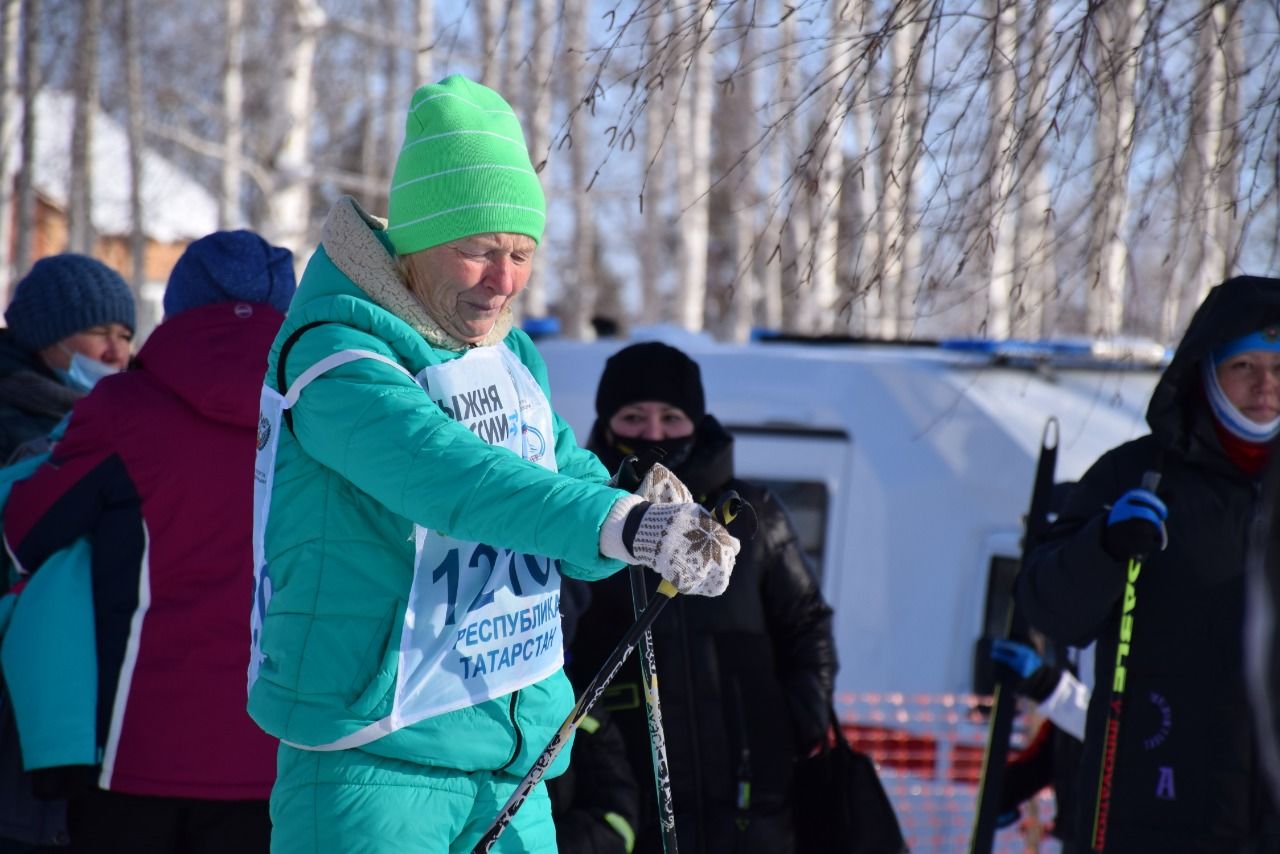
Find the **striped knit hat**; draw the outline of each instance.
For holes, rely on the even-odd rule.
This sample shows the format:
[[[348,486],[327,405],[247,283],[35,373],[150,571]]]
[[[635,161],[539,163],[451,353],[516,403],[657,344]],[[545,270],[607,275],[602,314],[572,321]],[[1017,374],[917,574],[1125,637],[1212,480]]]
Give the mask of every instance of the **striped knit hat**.
[[[398,255],[402,256],[471,235],[490,233],[523,234],[540,241],[545,222],[545,200],[539,179],[532,166],[521,126],[511,107],[495,91],[456,74],[416,92],[407,118],[405,138],[393,175],[389,202],[388,235]]]

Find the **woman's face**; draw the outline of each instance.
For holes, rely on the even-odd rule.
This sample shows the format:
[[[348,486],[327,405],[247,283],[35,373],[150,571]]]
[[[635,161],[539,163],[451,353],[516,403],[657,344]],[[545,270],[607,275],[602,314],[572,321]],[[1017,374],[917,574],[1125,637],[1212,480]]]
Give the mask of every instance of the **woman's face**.
[[[668,403],[657,401],[640,401],[625,405],[612,416],[608,425],[611,432],[617,437],[653,441],[686,438],[694,433],[695,425],[684,411]]]
[[[1280,416],[1280,352],[1265,350],[1252,350],[1236,354],[1224,360],[1216,366],[1218,383],[1228,400],[1249,420],[1258,424],[1266,424]]]
[[[78,353],[122,371],[127,365],[131,355],[133,332],[121,323],[109,322],[85,329],[68,336],[39,352],[48,366],[61,370],[69,368],[74,353]]]
[[[463,342],[478,343],[487,336],[508,304],[526,287],[531,274],[536,242],[526,235],[502,233],[476,235],[451,241],[406,256],[409,286],[434,320],[452,335]]]

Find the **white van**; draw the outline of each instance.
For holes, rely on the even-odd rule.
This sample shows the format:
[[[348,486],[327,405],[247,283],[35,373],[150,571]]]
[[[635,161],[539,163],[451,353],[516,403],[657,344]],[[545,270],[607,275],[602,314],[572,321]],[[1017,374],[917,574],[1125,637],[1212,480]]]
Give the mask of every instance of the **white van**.
[[[912,782],[973,783],[986,733],[974,695],[989,691],[989,669],[974,653],[980,637],[1003,633],[1036,463],[1050,417],[1058,422],[1057,480],[1075,480],[1107,449],[1146,432],[1145,407],[1168,357],[1164,348],[1150,344],[1108,349],[1088,342],[1029,344],[958,341],[924,344],[777,342],[725,345],[697,336],[659,332],[622,341],[574,342],[541,339],[537,346],[548,364],[554,406],[584,441],[594,420],[594,391],[606,357],[628,343],[657,337],[686,351],[701,365],[709,410],[735,437],[737,475],[769,484],[787,506],[833,609],[840,666],[836,684],[838,709],[855,736],[882,743],[876,759],[912,777]],[[958,803],[955,823],[963,843],[969,818]],[[955,850],[955,836],[939,838],[936,850]],[[912,851],[933,847],[917,836]],[[900,815],[911,809],[895,794]]]

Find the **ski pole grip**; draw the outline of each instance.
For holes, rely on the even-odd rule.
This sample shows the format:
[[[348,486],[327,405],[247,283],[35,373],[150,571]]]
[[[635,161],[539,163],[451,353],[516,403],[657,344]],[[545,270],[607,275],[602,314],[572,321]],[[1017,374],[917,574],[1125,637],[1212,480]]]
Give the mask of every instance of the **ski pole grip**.
[[[713,518],[723,526],[727,528],[739,515],[742,511],[744,502],[735,490],[727,490],[719,499],[712,511]]]
[[[610,482],[610,486],[629,492],[635,492],[642,480],[637,471],[638,456],[632,455],[624,459]]]
[[[1144,473],[1141,483],[1142,488],[1153,493],[1157,491],[1161,478],[1160,472],[1152,470]]]

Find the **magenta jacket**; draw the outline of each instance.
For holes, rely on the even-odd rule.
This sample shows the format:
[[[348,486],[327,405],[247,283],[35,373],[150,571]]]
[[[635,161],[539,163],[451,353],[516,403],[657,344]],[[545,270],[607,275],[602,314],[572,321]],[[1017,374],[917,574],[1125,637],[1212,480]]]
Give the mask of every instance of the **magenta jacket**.
[[[252,590],[252,474],[260,393],[269,349],[284,317],[267,304],[223,303],[190,310],[165,321],[153,331],[129,372],[106,378],[75,406],[66,434],[34,476],[14,487],[3,516],[4,541],[23,571],[35,571],[50,554],[81,536],[90,538],[98,658],[97,735],[102,751],[101,788],[139,795],[209,799],[266,799],[274,781],[276,742],[257,727],[246,713],[246,675]]]

